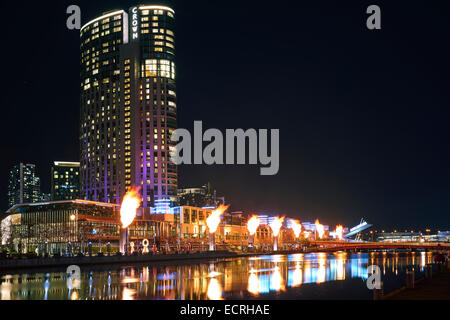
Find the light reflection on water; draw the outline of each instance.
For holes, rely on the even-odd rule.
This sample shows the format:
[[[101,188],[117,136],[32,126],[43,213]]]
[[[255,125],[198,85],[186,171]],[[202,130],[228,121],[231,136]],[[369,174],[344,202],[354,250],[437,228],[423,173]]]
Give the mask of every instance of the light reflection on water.
[[[368,265],[380,265],[384,277],[397,279],[396,275],[404,275],[406,267],[414,266],[417,272],[421,272],[427,263],[432,263],[432,253],[406,253],[401,254],[383,253],[366,253],[350,254],[339,252],[332,254],[321,253],[309,254],[277,255],[227,259],[214,262],[162,266],[127,267],[108,270],[100,269],[88,272],[82,272],[81,281],[68,279],[65,273],[6,275],[0,276],[0,300],[89,300],[93,299],[110,300],[159,299],[204,300],[273,298],[272,293],[279,298],[328,299],[336,288],[330,288],[320,291],[321,296],[317,296],[318,288],[336,283],[343,284],[338,290],[367,290],[365,281],[368,277]]]

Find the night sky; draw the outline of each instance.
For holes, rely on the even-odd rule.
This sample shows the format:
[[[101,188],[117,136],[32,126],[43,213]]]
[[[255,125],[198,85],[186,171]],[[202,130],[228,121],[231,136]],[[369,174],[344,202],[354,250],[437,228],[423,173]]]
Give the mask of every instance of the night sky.
[[[180,168],[180,187],[200,186],[208,181],[238,210],[283,214],[307,221],[318,217],[323,224],[353,226],[363,217],[380,229],[450,228],[449,75],[449,42],[450,22],[448,1],[276,1],[266,5],[260,1],[191,1],[174,1],[177,24],[176,36],[179,127],[192,129],[194,120],[202,120],[205,128],[280,129],[280,172],[276,177],[259,176],[259,166],[184,166]],[[16,1],[3,0],[0,5],[2,38],[1,117],[0,200],[2,209],[6,209],[7,178],[11,166],[19,162],[36,163],[44,192],[50,190],[50,163],[55,160],[79,162],[79,32],[66,29],[66,7],[74,3],[81,7],[83,23],[111,9],[125,9],[143,2],[131,1]],[[382,10],[382,31],[369,31],[366,27],[366,8],[371,4],[379,4]]]

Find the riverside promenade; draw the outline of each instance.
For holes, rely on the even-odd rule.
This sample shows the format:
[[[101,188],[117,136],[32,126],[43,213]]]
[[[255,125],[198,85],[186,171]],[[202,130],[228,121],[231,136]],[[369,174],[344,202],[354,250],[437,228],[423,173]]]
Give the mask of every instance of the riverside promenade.
[[[153,255],[149,254],[143,255],[125,255],[97,256],[71,257],[39,258],[25,259],[27,258],[5,259],[0,259],[0,273],[10,271],[8,270],[27,269],[56,268],[67,267],[71,265],[83,266],[110,265],[130,265],[146,263],[182,262],[199,260],[222,259],[265,255],[305,253],[310,251],[288,251],[266,252],[248,252],[244,253],[228,251],[205,251],[203,252],[196,252],[180,254],[159,254]]]
[[[10,270],[20,269],[60,267],[67,267],[71,265],[85,266],[102,265],[122,265],[157,262],[184,261],[203,259],[213,259],[237,257],[237,253],[226,251],[216,251],[212,252],[204,252],[180,254],[137,255],[129,255],[119,256],[121,255],[103,256],[67,257],[49,258],[15,259],[0,259],[0,272],[4,272]]]
[[[450,265],[446,265],[448,266],[441,271],[433,273],[432,278],[423,278],[416,280],[414,288],[409,289],[405,286],[396,290],[385,295],[384,300],[450,300]]]

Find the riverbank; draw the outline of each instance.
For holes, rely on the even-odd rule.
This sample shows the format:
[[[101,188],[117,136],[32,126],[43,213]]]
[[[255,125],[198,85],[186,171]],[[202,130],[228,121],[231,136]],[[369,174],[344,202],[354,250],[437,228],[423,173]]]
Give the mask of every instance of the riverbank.
[[[389,293],[384,296],[384,300],[450,300],[450,268],[446,267],[443,271],[433,273],[432,278],[421,278],[415,281],[415,285],[413,289],[409,289],[405,286],[402,287]]]
[[[67,267],[71,265],[85,266],[102,265],[121,265],[146,263],[172,261],[185,261],[201,259],[213,259],[239,257],[239,255],[233,252],[223,251],[218,251],[214,252],[205,252],[181,254],[142,255],[116,256],[69,257],[49,258],[21,259],[6,259],[0,260],[0,272],[4,272],[9,270],[24,269],[52,268],[57,267]]]
[[[202,260],[215,259],[221,259],[243,257],[259,256],[263,255],[307,253],[308,252],[292,251],[264,252],[252,252],[242,253],[227,251],[215,251],[213,252],[208,251],[183,254],[163,254],[153,255],[103,256],[68,257],[21,259],[0,259],[0,272],[4,272],[10,270],[67,267],[71,265],[85,266],[106,265],[129,265],[145,263],[175,262],[180,261]]]

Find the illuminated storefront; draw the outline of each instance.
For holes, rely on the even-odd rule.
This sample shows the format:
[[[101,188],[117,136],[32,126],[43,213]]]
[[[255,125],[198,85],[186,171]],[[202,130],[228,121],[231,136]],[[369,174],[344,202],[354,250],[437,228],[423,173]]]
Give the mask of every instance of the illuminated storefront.
[[[14,251],[22,253],[53,254],[73,254],[90,252],[94,254],[100,252],[118,252],[120,231],[120,206],[115,204],[78,200],[68,200],[43,203],[17,205],[8,210],[2,221],[2,244]],[[137,217],[129,228],[130,243],[133,247],[132,251],[142,252],[145,248],[172,251],[186,249],[192,251],[202,251],[207,250],[209,239],[209,230],[206,222],[214,209],[183,206],[170,209],[168,213],[157,213],[155,208],[144,208],[138,209]],[[249,244],[249,233],[247,227],[247,217],[240,213],[233,213],[225,212],[215,234],[215,242],[217,250],[245,250]],[[258,228],[255,235],[255,248],[259,250],[270,250],[273,243],[273,236],[270,226],[262,224]],[[283,226],[280,231],[279,240],[279,249],[290,249],[296,242],[292,229]]]

